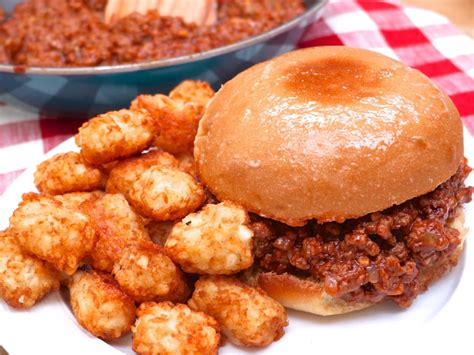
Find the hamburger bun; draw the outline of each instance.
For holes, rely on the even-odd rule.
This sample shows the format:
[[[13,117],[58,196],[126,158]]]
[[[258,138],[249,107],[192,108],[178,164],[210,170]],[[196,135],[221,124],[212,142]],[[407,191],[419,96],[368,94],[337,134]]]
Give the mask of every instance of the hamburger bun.
[[[351,312],[367,308],[375,303],[363,302],[349,303],[341,298],[335,298],[327,294],[324,290],[322,283],[316,280],[307,278],[302,279],[290,274],[278,274],[270,272],[260,272],[254,269],[243,275],[244,280],[251,285],[258,287],[266,291],[268,295],[278,301],[287,308],[298,310],[323,316],[337,315]],[[448,259],[441,263],[435,264],[420,270],[420,283],[425,291],[427,286],[438,279],[458,263],[464,247],[464,240],[467,233],[468,229],[464,227],[464,212],[462,208],[458,208],[458,216],[450,225],[451,228],[457,229],[460,233],[461,242],[457,248]]]
[[[210,102],[200,123],[195,143],[195,156],[197,169],[200,179],[219,200],[230,200],[241,205],[251,212],[294,226],[304,225],[310,219],[341,222],[387,208],[431,191],[454,174],[463,156],[463,141],[462,124],[457,111],[449,97],[432,84],[427,77],[397,61],[370,51],[344,47],[318,47],[292,52],[252,67],[225,84]]]

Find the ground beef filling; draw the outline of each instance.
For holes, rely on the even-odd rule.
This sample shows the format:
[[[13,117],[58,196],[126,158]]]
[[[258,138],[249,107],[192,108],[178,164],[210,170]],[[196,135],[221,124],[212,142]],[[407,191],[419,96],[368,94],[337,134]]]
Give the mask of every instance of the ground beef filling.
[[[104,24],[104,10],[107,0],[26,0],[15,8],[14,13],[9,18],[5,18],[0,7],[0,63],[6,63],[30,66],[94,66],[98,65],[132,63],[191,54],[230,44],[269,30],[301,14],[305,9],[304,0],[218,0],[218,22],[211,26],[199,26],[187,24],[177,17],[162,17],[155,12],[150,12],[146,15],[132,14],[111,25]]]
[[[423,270],[436,264],[443,273],[452,266],[451,257],[461,241],[460,232],[447,226],[459,213],[458,206],[471,200],[473,188],[464,186],[464,181],[471,170],[464,161],[454,176],[440,186],[434,191],[383,211],[371,214],[358,219],[347,220],[343,223],[310,223],[304,227],[295,228],[253,215],[251,226],[255,233],[254,245],[256,265],[264,271],[273,271],[277,273],[288,273],[304,277],[311,276],[323,282],[325,291],[331,296],[341,297],[350,302],[370,301],[377,302],[387,296],[402,307],[408,307],[420,292],[425,291],[431,280],[423,276]]]

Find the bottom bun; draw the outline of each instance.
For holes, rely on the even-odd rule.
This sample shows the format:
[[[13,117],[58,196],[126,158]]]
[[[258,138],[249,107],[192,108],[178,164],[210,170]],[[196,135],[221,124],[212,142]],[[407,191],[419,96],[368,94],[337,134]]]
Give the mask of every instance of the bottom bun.
[[[243,277],[247,283],[262,288],[270,296],[288,308],[324,316],[343,314],[363,309],[375,304],[370,302],[364,302],[350,303],[340,298],[335,298],[327,294],[324,290],[322,283],[309,278],[303,279],[290,274],[278,274],[271,272],[257,272],[254,271],[245,273]],[[458,211],[458,216],[450,225],[450,227],[458,230],[461,234],[462,241],[458,247],[453,253],[450,258],[441,263],[423,269],[420,273],[420,279],[422,287],[426,290],[428,286],[439,278],[457,264],[463,249],[465,236],[468,230],[464,226],[464,211],[460,208]]]
[[[335,298],[327,294],[324,290],[321,282],[312,281],[308,279],[302,279],[289,274],[262,273],[257,276],[257,285],[268,293],[270,297],[275,299],[286,307],[289,308],[319,315],[326,316],[347,313],[363,309],[373,305],[368,302],[349,303],[340,298]]]

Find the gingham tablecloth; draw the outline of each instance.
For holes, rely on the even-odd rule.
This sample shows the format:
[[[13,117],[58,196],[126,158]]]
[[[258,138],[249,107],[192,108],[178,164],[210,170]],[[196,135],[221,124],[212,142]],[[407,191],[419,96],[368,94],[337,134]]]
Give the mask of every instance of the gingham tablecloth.
[[[304,47],[327,45],[344,45],[371,49],[399,60],[423,72],[450,96],[456,105],[468,130],[474,135],[474,41],[455,27],[444,17],[430,11],[402,6],[396,2],[368,1],[332,1],[325,10],[322,18],[309,27],[299,46]],[[45,153],[74,134],[83,121],[67,119],[42,117],[38,114],[20,111],[11,106],[0,106],[0,195],[11,182],[27,167],[34,163]]]

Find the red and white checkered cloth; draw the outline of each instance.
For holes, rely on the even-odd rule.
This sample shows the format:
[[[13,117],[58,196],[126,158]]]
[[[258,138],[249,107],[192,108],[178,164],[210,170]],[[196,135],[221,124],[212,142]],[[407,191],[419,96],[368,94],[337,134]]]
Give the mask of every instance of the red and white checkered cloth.
[[[452,98],[458,109],[467,128],[474,136],[474,41],[455,27],[444,17],[430,11],[402,6],[396,2],[370,1],[332,1],[327,7],[321,20],[311,25],[299,45],[303,47],[326,45],[343,45],[371,49],[399,60],[421,71],[427,75]],[[74,134],[83,121],[57,118],[45,118],[33,113],[20,111],[10,106],[1,106],[0,111],[0,194],[27,167],[34,163],[45,153]]]

